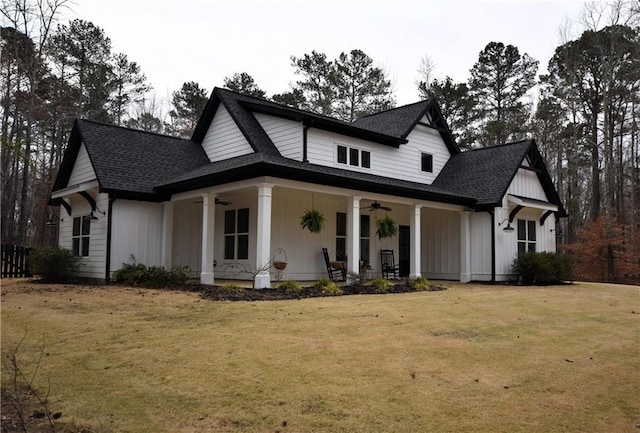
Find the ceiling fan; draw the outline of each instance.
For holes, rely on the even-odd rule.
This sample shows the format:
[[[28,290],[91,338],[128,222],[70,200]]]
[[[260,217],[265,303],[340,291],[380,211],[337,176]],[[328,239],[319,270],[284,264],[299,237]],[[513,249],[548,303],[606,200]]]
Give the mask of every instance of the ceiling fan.
[[[231,202],[222,200],[216,197],[215,200],[214,204],[219,205],[227,206],[233,203]],[[196,204],[202,204],[203,202],[203,200],[198,200],[193,202]]]
[[[390,211],[392,210],[391,208],[387,206],[383,206],[383,205],[376,201],[374,201],[369,207],[369,211],[380,210]]]

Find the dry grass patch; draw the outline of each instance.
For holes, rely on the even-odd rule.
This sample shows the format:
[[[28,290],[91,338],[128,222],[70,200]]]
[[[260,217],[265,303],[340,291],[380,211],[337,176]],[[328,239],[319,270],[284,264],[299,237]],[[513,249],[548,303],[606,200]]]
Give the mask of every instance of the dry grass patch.
[[[372,296],[354,296],[266,302],[210,302],[190,293],[108,287],[48,286],[2,282],[2,349],[9,348],[29,330],[24,354],[33,353],[45,337],[47,354],[41,371],[51,379],[53,400],[65,416],[95,432],[208,432],[371,432],[462,431],[485,432],[636,432],[640,423],[640,370],[639,347],[640,296],[639,287],[586,284],[545,287],[518,287],[446,284],[448,291]]]

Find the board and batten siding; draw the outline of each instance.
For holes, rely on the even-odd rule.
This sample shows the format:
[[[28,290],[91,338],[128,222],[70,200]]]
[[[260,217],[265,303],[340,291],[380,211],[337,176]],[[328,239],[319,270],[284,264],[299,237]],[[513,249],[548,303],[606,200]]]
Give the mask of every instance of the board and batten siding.
[[[313,128],[309,129],[307,133],[309,162],[321,165],[374,174],[403,180],[431,184],[446,163],[450,155],[439,133],[433,129],[419,125],[408,135],[408,143],[397,148],[350,137],[335,133]],[[371,168],[366,168],[337,163],[337,145],[369,151],[371,155]],[[427,153],[433,155],[433,174],[421,171],[421,153]]]
[[[253,149],[235,123],[229,113],[223,105],[220,105],[217,110],[201,145],[212,163],[218,161],[253,153]]]
[[[98,221],[91,221],[90,226],[89,255],[85,257],[80,257],[80,266],[78,275],[84,278],[105,279],[106,255],[107,233],[107,216],[97,213],[93,213],[98,217]],[[60,208],[59,235],[59,245],[64,249],[72,250],[72,236],[73,218],[89,215],[91,211],[91,207],[85,199],[75,194],[67,198],[72,209],[72,216],[68,215],[63,207]],[[108,194],[101,193],[95,197],[96,204],[99,209],[108,209]]]
[[[470,215],[471,271],[471,279],[477,281],[490,281],[492,272],[491,265],[491,215],[487,212],[475,212]]]
[[[460,276],[460,259],[461,255],[460,244],[460,216],[458,212],[426,208],[422,208],[421,217],[421,275],[434,279],[458,280]]]
[[[79,151],[68,182],[68,186],[76,185],[96,179],[96,175],[90,160],[84,143],[81,143]]]
[[[163,213],[162,204],[127,200],[116,200],[112,206],[112,235],[110,272],[120,269],[123,263],[131,263],[132,255],[136,262],[149,266],[161,266],[162,246],[162,217]]]
[[[254,115],[262,127],[268,135],[282,156],[288,158],[300,161],[303,159],[303,123],[255,112]]]
[[[509,194],[521,196],[533,199],[547,201],[547,198],[536,173],[530,170],[520,168],[516,174],[507,192]]]
[[[186,200],[175,203],[173,213],[172,246],[172,265],[189,266],[192,271],[196,273],[201,273],[202,243],[202,226],[203,220],[201,203],[196,203],[192,200]],[[219,225],[219,212],[217,212],[215,223]],[[218,210],[220,206],[216,206],[216,210]]]

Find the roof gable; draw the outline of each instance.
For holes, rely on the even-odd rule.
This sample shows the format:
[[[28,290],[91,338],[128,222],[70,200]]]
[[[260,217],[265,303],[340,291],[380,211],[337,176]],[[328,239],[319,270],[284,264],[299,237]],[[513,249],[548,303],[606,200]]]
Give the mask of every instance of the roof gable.
[[[98,181],[100,191],[148,200],[162,200],[153,187],[158,184],[209,162],[201,146],[189,140],[115,126],[84,120],[76,120],[70,137],[69,144],[52,191],[66,188],[81,147],[84,144]]]
[[[437,103],[433,98],[428,100],[422,101],[362,117],[354,122],[354,125],[364,128],[395,136],[406,139],[411,132],[415,127],[426,116],[431,120],[430,124],[424,125],[435,129],[439,132],[451,155],[460,153],[460,150],[441,112]]]
[[[554,204],[558,205],[559,216],[565,216],[566,214],[534,140],[527,140],[518,142],[471,150],[452,156],[432,185],[459,194],[465,193],[477,199],[476,209],[491,208],[500,205],[518,170],[523,167],[534,170],[549,201]],[[528,156],[530,168],[522,164]]]

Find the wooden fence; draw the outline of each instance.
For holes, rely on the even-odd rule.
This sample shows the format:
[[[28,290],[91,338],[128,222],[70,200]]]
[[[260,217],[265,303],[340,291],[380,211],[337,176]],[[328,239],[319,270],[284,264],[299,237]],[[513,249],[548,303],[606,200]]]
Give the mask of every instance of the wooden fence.
[[[28,254],[31,249],[23,246],[7,244],[1,244],[1,278],[13,278],[28,277],[32,276],[29,270],[28,261]]]

